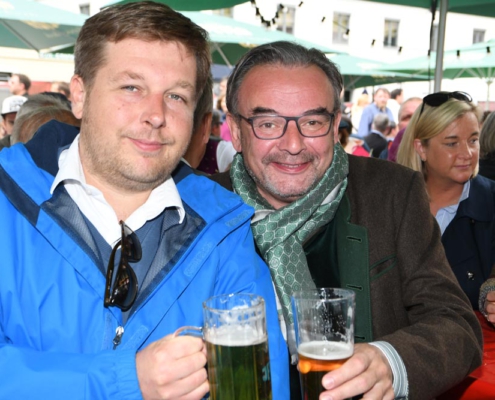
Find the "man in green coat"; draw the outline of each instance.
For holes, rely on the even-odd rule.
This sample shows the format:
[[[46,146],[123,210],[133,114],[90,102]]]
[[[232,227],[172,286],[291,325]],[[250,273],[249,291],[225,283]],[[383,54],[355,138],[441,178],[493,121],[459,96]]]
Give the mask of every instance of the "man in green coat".
[[[319,399],[343,399],[362,394],[373,399],[431,399],[456,384],[481,363],[482,342],[481,329],[468,301],[456,282],[443,251],[438,227],[430,213],[422,177],[413,171],[385,161],[348,156],[338,142],[342,78],[336,67],[321,52],[286,42],[277,42],[253,48],[238,63],[229,80],[227,93],[228,121],[237,153],[229,173],[216,175],[214,179],[239,194],[256,211],[251,224],[258,250],[270,268],[279,303],[280,319],[294,363],[296,356],[290,300],[291,294],[302,289],[318,287],[342,287],[356,291],[356,344],[354,355],[340,368],[324,375],[322,383],[325,390]],[[291,399],[300,399],[297,370],[292,367]]]

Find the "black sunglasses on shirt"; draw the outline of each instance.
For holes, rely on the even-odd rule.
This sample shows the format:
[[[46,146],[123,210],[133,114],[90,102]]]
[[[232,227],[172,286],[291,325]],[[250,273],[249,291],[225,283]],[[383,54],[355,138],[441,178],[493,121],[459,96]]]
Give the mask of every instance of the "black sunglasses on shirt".
[[[137,262],[141,260],[142,256],[142,251],[140,242],[136,234],[121,221],[120,222],[122,233],[121,240],[118,241],[113,248],[108,265],[107,270],[104,299],[104,307],[115,306],[124,311],[130,310],[136,298],[138,290],[138,283],[136,275],[129,262]],[[115,279],[112,286],[112,280],[115,262],[115,254],[120,247],[121,249],[120,259]]]

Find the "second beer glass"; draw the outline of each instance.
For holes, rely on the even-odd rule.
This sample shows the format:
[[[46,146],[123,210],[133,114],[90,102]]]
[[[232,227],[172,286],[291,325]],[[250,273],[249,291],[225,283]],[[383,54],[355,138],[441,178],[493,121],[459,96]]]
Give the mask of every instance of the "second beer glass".
[[[324,389],[322,385],[322,377],[328,372],[338,368],[353,354],[354,340],[354,325],[355,293],[349,290],[329,288],[323,288],[295,293],[292,299],[298,354],[298,368],[300,374],[303,400],[318,400],[320,394]]]

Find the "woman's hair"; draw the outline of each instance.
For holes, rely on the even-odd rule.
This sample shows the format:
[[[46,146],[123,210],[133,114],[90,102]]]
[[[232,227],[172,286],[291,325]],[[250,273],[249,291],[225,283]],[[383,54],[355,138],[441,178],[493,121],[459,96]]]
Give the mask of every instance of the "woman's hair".
[[[425,181],[427,177],[426,165],[421,160],[420,155],[416,152],[414,144],[415,139],[419,139],[423,145],[427,146],[430,139],[437,136],[442,132],[454,121],[469,112],[474,113],[479,122],[480,114],[478,107],[471,102],[462,101],[452,98],[437,107],[430,106],[424,103],[417,108],[410,121],[406,129],[398,150],[397,159],[398,163],[423,173]],[[478,172],[478,167],[475,168],[474,177]]]
[[[483,124],[480,135],[480,158],[486,158],[490,154],[495,153],[495,112],[491,112],[486,118]]]

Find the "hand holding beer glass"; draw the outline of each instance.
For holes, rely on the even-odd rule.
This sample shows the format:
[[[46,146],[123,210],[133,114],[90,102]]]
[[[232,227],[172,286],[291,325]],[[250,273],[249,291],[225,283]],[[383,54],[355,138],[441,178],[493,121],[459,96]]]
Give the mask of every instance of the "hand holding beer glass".
[[[210,399],[215,400],[272,400],[272,395],[268,343],[266,328],[265,303],[263,298],[257,295],[244,293],[238,293],[212,297],[203,303],[204,324],[203,328],[193,327],[184,327],[179,329],[175,335],[194,332],[201,332],[207,346],[208,375],[210,388]]]
[[[298,366],[301,382],[303,400],[318,400],[320,393],[324,391],[322,384],[322,378],[327,372],[337,369],[353,354],[354,342],[354,325],[355,293],[351,290],[328,288],[322,288],[295,293],[292,298],[292,302],[298,355]]]

